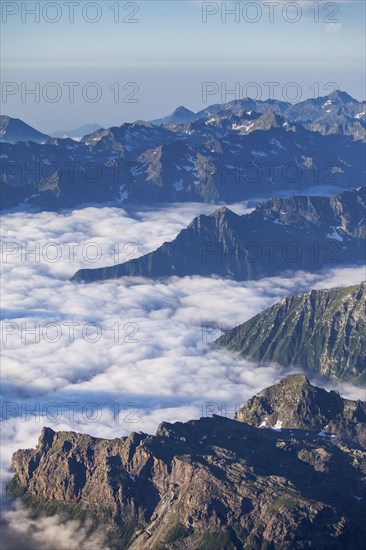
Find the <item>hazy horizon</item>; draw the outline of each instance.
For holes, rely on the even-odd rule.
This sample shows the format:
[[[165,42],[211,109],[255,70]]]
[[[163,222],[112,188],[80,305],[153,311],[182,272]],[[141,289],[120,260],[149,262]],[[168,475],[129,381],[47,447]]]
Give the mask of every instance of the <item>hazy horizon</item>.
[[[216,83],[236,92],[227,96],[227,100],[241,97],[243,89],[251,97],[284,99],[287,91],[299,101],[328,94],[329,84],[347,92],[358,100],[365,100],[366,93],[364,76],[365,56],[363,25],[365,17],[365,3],[353,0],[344,0],[335,3],[302,1],[293,3],[295,7],[286,8],[287,2],[222,3],[206,2],[191,0],[180,2],[151,1],[146,2],[87,3],[95,6],[85,10],[78,4],[72,13],[66,3],[60,3],[57,11],[53,2],[45,12],[42,7],[35,11],[35,2],[3,2],[2,7],[1,70],[3,83],[1,107],[3,114],[22,119],[43,132],[72,129],[88,123],[97,123],[106,127],[140,119],[150,120],[170,114],[180,104],[196,112],[209,104],[223,102],[221,93],[212,94],[205,103],[202,97],[203,82]],[[85,85],[92,96],[99,93],[98,101],[84,97]],[[74,98],[71,102],[68,84],[74,83]],[[22,85],[25,91],[38,90],[38,97],[29,93],[22,94]],[[243,12],[246,4],[256,5]],[[98,89],[88,88],[90,83],[95,83]]]

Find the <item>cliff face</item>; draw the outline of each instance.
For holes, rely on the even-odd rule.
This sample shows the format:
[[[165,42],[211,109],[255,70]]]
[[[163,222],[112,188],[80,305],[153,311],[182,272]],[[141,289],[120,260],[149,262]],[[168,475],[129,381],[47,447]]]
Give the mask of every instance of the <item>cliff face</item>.
[[[70,432],[55,432],[49,428],[43,428],[36,450],[19,450],[14,454],[12,463],[15,475],[11,485],[12,491],[22,495],[25,502],[42,512],[61,511],[73,518],[92,517],[96,526],[102,524],[108,531],[113,548],[151,549],[244,548],[248,550],[266,548],[361,548],[366,534],[364,515],[366,452],[351,443],[346,447],[341,440],[312,431],[314,424],[306,431],[294,429],[280,430],[264,429],[221,417],[211,417],[185,423],[161,423],[154,437],[139,432],[120,439],[105,440]],[[252,404],[247,407],[247,415],[250,421],[257,419]],[[297,391],[293,390],[293,398],[288,401],[288,408],[295,407]],[[311,409],[313,401],[308,392],[303,394]],[[320,393],[321,407],[327,407],[327,398]]]
[[[366,282],[353,287],[316,291],[296,295],[282,300],[277,304],[246,322],[230,333],[219,338],[216,344],[225,346],[252,360],[267,362],[273,361],[285,366],[293,365],[336,379],[350,380],[361,383],[365,380],[366,330]]]

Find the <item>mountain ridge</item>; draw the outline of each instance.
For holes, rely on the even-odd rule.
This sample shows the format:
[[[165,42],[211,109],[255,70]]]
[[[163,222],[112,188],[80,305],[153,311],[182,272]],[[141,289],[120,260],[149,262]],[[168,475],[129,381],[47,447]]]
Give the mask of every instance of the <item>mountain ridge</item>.
[[[327,264],[345,265],[357,262],[362,264],[365,254],[366,223],[364,213],[366,206],[366,187],[343,192],[332,197],[316,197],[296,196],[285,199],[273,198],[264,203],[260,203],[252,213],[240,216],[226,208],[216,210],[213,214],[198,216],[170,242],[164,244],[154,251],[125,263],[105,268],[79,270],[73,277],[74,281],[87,282],[125,276],[143,276],[152,278],[193,275],[208,276],[214,275],[240,280],[256,279],[295,269],[303,269],[315,272],[320,270]]]
[[[231,333],[222,336],[214,343],[239,353],[247,359],[266,363],[275,362],[285,367],[299,367],[308,372],[312,372],[338,380],[347,380],[364,385],[366,372],[364,361],[366,354],[366,282],[363,283],[350,287],[313,291],[284,298],[276,304],[235,328]]]

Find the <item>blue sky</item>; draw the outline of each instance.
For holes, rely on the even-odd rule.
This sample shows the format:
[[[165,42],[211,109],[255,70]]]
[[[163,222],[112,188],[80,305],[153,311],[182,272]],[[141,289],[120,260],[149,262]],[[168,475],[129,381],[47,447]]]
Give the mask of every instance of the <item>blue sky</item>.
[[[229,90],[239,81],[241,89],[249,82],[256,82],[261,86],[263,100],[268,90],[264,82],[279,82],[275,95],[281,98],[283,86],[296,81],[301,88],[303,99],[315,94],[313,84],[317,81],[320,95],[326,95],[325,83],[334,82],[360,100],[365,97],[365,40],[364,36],[365,6],[364,1],[321,2],[297,1],[301,14],[296,7],[282,8],[287,2],[278,0],[273,12],[274,22],[270,22],[270,6],[258,1],[257,6],[248,7],[249,2],[201,2],[197,0],[177,0],[130,2],[107,0],[96,2],[74,1],[74,21],[70,22],[71,2],[39,2],[40,22],[35,22],[35,16],[25,10],[37,9],[37,2],[8,2],[2,1],[2,48],[1,61],[3,81],[16,83],[31,88],[37,81],[41,87],[40,102],[33,101],[30,95],[23,99],[20,92],[2,99],[2,112],[22,118],[46,131],[96,121],[103,125],[117,124],[127,120],[158,117],[183,103],[194,111],[202,107],[202,81],[224,83]],[[83,98],[80,90],[91,81],[98,83],[103,96],[97,103],[91,104]],[[62,92],[61,99],[54,104],[42,98],[42,87],[51,82],[58,83]],[[122,89],[130,82],[135,82],[139,89],[136,102],[127,104],[122,101],[132,88]],[[74,103],[70,103],[63,82],[80,82]],[[109,87],[117,82],[122,96],[117,104]],[[233,9],[237,3],[240,11],[235,16],[228,13],[223,23],[224,11]],[[319,5],[319,22],[315,22],[314,6]],[[123,18],[137,20],[135,23],[124,22]],[[211,102],[221,101],[218,94]],[[206,24],[203,20],[206,12],[215,12],[206,16]]]

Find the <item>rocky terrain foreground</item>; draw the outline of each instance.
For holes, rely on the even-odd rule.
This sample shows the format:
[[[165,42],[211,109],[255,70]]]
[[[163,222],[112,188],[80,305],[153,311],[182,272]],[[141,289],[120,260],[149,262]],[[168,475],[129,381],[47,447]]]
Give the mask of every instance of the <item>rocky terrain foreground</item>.
[[[49,428],[43,428],[36,450],[19,450],[13,456],[12,464],[15,474],[9,488],[37,513],[55,513],[82,520],[91,518],[96,526],[102,526],[108,531],[110,548],[118,549],[281,549],[305,548],[328,549],[360,549],[366,546],[365,497],[366,457],[365,446],[365,403],[344,400],[337,394],[313,387],[303,375],[291,375],[275,386],[261,392],[237,413],[237,420],[217,416],[183,423],[161,423],[155,436],[139,433],[112,440],[99,439],[71,432],[56,432]],[[272,425],[274,429],[257,426]]]
[[[298,294],[284,299],[218,339],[216,344],[238,352],[243,356],[251,360],[263,362],[276,362],[284,366],[294,366],[335,379],[351,380],[355,383],[361,384],[365,382],[366,330],[366,282],[350,287],[313,291],[303,294]]]

